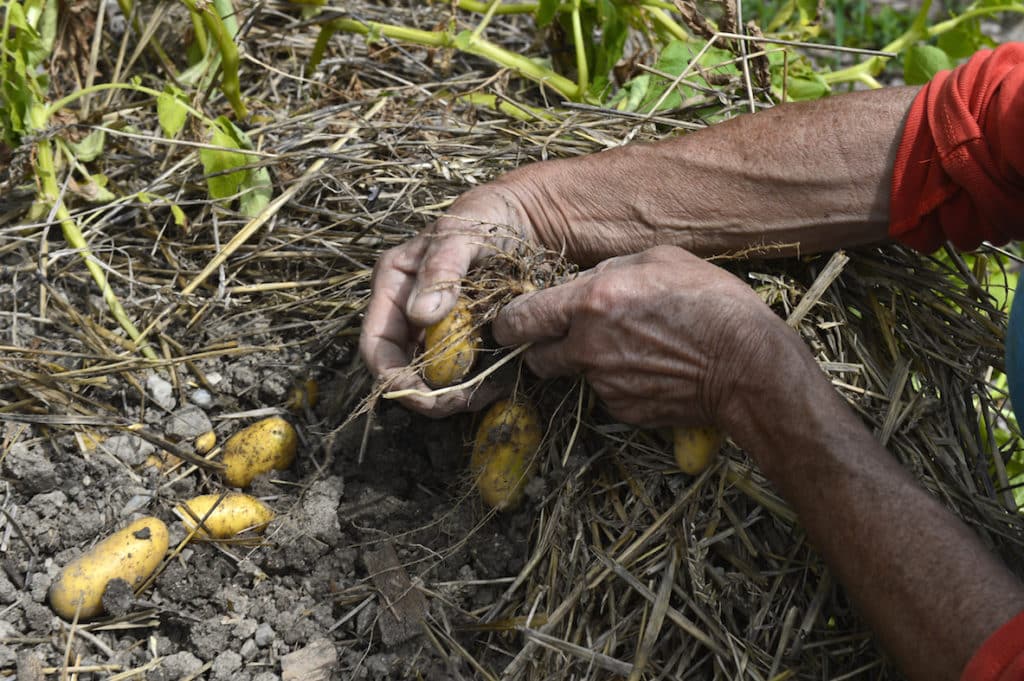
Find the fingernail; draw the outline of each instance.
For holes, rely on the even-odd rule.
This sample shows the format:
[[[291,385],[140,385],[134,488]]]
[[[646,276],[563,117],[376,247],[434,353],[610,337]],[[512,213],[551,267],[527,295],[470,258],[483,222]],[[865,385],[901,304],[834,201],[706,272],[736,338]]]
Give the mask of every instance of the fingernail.
[[[442,293],[434,291],[430,292],[418,293],[413,299],[410,306],[411,316],[418,318],[430,317],[439,308],[443,301]]]

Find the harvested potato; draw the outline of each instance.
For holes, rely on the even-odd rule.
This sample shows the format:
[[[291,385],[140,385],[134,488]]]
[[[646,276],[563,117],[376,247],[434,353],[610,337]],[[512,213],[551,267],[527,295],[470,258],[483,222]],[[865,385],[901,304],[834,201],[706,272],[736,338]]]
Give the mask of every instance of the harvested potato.
[[[214,431],[210,430],[196,437],[194,443],[194,447],[197,454],[204,455],[212,450],[217,441],[216,433]]]
[[[49,589],[49,601],[53,610],[66,620],[73,620],[77,610],[80,619],[88,619],[101,615],[104,611],[102,600],[107,583],[115,579],[123,579],[134,589],[144,582],[158,566],[168,550],[168,529],[162,521],[154,517],[145,517],[130,524],[97,544],[65,567]]]
[[[257,422],[236,433],[225,442],[223,449],[222,462],[225,466],[224,477],[228,484],[237,487],[247,487],[257,476],[272,470],[282,470],[290,466],[296,455],[298,439],[296,432],[292,425],[283,418],[275,416]]]
[[[202,521],[202,527],[196,532],[197,536],[224,539],[233,537],[247,530],[262,531],[274,517],[274,513],[266,504],[251,496],[240,493],[232,493],[224,496],[218,505],[221,494],[210,494],[197,496],[174,508],[174,512],[182,521],[187,531],[191,532],[198,524],[193,517]]]
[[[696,475],[704,471],[711,463],[714,455],[718,452],[724,442],[724,436],[717,428],[711,427],[691,427],[673,429],[674,451],[677,464],[682,472],[692,475]]]
[[[481,340],[475,330],[468,299],[460,297],[452,311],[440,321],[428,327],[425,332],[423,376],[426,382],[435,388],[449,386],[463,379],[472,369]]]
[[[533,473],[536,463],[536,455],[541,443],[543,433],[538,412],[532,405],[524,401],[500,400],[486,412],[477,431],[470,466],[484,502],[495,509],[502,510],[515,508],[522,499],[525,487]]]
[[[287,403],[287,408],[293,412],[298,412],[315,407],[318,401],[318,395],[319,389],[318,382],[312,378],[296,383],[292,388],[289,395]]]

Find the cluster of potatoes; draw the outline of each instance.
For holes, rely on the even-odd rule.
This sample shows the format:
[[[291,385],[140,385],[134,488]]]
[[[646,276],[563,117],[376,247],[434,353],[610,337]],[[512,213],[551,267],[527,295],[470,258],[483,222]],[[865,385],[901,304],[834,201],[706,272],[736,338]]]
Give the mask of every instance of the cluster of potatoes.
[[[169,543],[169,533],[166,524],[158,518],[150,516],[139,519],[99,542],[86,552],[65,566],[49,591],[49,604],[58,615],[68,620],[93,618],[104,614],[103,596],[108,584],[115,579],[125,580],[135,591],[145,584],[167,554]],[[233,435],[224,445],[221,460],[225,467],[223,477],[230,486],[246,488],[259,475],[290,466],[296,455],[298,440],[294,427],[282,417],[271,417],[255,423]],[[191,538],[228,539],[247,531],[261,532],[275,516],[270,507],[253,497],[240,492],[197,496],[175,507],[174,512],[183,523]],[[196,449],[204,452],[212,449],[211,432],[197,438]]]
[[[499,400],[483,416],[475,437],[470,466],[483,501],[497,510],[515,508],[522,499],[525,486],[536,466],[537,454],[543,435],[539,414],[535,407],[522,398]],[[434,388],[450,386],[464,379],[472,369],[482,342],[469,300],[461,296],[453,309],[444,319],[426,329],[424,336],[423,379]],[[673,446],[676,462],[682,472],[695,476],[707,469],[724,441],[723,433],[712,427],[674,428]]]

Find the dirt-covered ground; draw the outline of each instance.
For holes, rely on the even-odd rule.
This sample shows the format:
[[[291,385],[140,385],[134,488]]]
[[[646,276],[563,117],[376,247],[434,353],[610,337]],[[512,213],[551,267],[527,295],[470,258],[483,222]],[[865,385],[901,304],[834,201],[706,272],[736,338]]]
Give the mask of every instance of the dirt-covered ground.
[[[738,449],[728,445],[709,472],[694,479],[677,472],[665,437],[614,423],[578,384],[523,382],[549,423],[536,474],[518,511],[489,513],[476,495],[466,467],[474,416],[430,421],[385,401],[340,429],[372,387],[354,351],[372,267],[379,253],[428,225],[460,192],[522,163],[661,138],[704,123],[699,105],[651,123],[604,111],[564,108],[551,119],[521,120],[455,97],[479,91],[537,105],[558,102],[479,59],[441,50],[372,45],[351,36],[335,36],[316,74],[304,74],[318,31],[299,8],[281,3],[244,15],[243,89],[253,116],[244,126],[279,192],[299,182],[296,195],[207,275],[203,269],[248,222],[235,204],[210,202],[195,147],[163,139],[149,99],[122,92],[52,133],[75,138],[100,126],[108,131],[105,151],[88,169],[105,175],[122,202],[96,206],[71,193],[67,199],[111,285],[159,358],[146,360],[112,317],[79,254],[67,246],[58,227],[31,210],[33,188],[24,171],[29,147],[11,151],[0,185],[0,679],[553,679],[624,679],[643,658],[646,678],[711,679],[899,678],[803,536],[791,512]],[[894,248],[776,262],[727,263],[799,330],[840,392],[907,467],[1013,565],[1023,565],[1024,527],[1005,488],[1007,451],[993,451],[990,427],[998,410],[986,382],[1000,362],[1004,316],[972,285],[962,261],[927,261]],[[194,438],[212,429],[220,442],[249,423],[274,414],[291,420],[300,437],[294,465],[259,478],[248,491],[277,512],[265,534],[239,542],[190,542],[162,565],[153,585],[137,594],[115,585],[106,596],[107,616],[74,626],[50,610],[46,593],[65,564],[135,517],[152,514],[168,524],[172,549],[187,535],[172,509],[185,498],[228,489],[217,471],[167,459],[168,449],[192,453]],[[357,15],[431,30],[450,17],[450,6],[351,2]],[[138,45],[111,4],[96,69],[109,78]],[[487,35],[511,50],[540,50],[524,21],[502,20]],[[140,3],[172,56],[187,16]],[[734,80],[708,96],[719,114],[744,110],[745,87]],[[316,405],[294,404],[294,389],[313,379],[319,388]],[[215,89],[194,101],[216,115],[230,111]],[[159,57],[140,47],[134,68],[159,72]],[[193,121],[179,140],[202,144],[206,131]]]

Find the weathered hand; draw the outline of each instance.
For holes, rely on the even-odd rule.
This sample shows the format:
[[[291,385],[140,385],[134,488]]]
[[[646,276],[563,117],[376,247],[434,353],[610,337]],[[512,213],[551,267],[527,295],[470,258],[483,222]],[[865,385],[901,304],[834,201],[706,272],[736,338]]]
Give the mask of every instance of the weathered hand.
[[[453,306],[458,296],[461,279],[472,265],[496,251],[514,249],[517,241],[533,239],[528,219],[513,195],[495,184],[477,188],[461,196],[444,216],[429,229],[411,240],[384,253],[375,267],[370,300],[360,337],[360,352],[374,376],[390,381],[389,388],[429,390],[428,386],[408,368],[421,336],[423,328],[441,319]],[[401,399],[405,405],[427,415],[438,417],[486,403],[488,395],[456,392],[436,397],[411,396]]]
[[[582,374],[618,420],[642,425],[683,425],[714,424],[728,429],[734,392],[758,383],[755,374],[771,362],[769,340],[791,331],[741,280],[677,247],[657,247],[636,255],[611,259],[564,285],[521,296],[503,309],[492,327],[497,341],[505,345],[534,342],[524,357],[532,370],[541,377]]]

